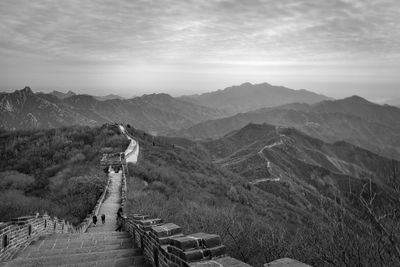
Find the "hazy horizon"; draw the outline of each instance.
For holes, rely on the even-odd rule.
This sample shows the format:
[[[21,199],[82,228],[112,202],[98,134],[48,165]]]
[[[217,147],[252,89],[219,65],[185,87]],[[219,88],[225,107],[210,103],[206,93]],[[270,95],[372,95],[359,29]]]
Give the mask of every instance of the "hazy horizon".
[[[299,0],[269,1],[122,1],[86,1],[82,0],[60,1],[36,1],[6,0],[0,2],[0,90],[8,92],[28,86],[37,91],[67,91],[95,95],[117,94],[126,97],[143,94],[164,92],[175,96],[209,92],[246,82],[279,85],[294,89],[304,89],[336,98],[358,95],[376,101],[400,97],[400,3],[394,0],[376,1],[339,0],[335,1]]]

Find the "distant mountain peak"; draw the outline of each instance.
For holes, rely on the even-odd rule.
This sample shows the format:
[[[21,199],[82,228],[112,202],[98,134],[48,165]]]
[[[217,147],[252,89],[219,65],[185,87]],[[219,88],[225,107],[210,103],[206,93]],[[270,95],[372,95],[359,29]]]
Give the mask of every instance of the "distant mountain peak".
[[[251,84],[250,81],[242,84],[225,88],[226,89],[205,93],[200,95],[184,96],[181,98],[186,101],[211,108],[222,110],[228,115],[247,112],[261,108],[277,106],[295,102],[313,104],[326,100],[330,100],[331,98],[305,90],[295,90],[281,86],[275,86],[267,83]]]
[[[249,82],[244,82],[246,83],[243,83],[239,86],[241,87],[252,86],[253,84]]]
[[[353,96],[343,99],[345,101],[361,102],[367,103],[366,102],[370,103],[369,101],[364,98],[361,97],[357,95],[353,95]]]
[[[29,86],[25,86],[24,88],[20,90],[20,92],[28,94],[33,94],[33,92],[31,88]]]
[[[141,97],[144,99],[150,100],[148,99],[155,100],[168,100],[172,99],[172,96],[168,94],[164,93],[155,93],[151,94],[145,94]]]
[[[50,93],[50,94],[55,96],[60,99],[64,99],[69,97],[77,95],[76,94],[76,93],[70,90],[66,93],[61,92],[56,90],[55,90]]]

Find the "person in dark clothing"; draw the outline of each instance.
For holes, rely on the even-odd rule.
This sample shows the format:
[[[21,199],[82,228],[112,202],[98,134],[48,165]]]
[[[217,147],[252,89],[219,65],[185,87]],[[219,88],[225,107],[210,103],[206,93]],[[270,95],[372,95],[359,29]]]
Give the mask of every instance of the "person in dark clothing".
[[[105,214],[102,214],[101,216],[102,224],[105,224]]]
[[[115,231],[117,231],[121,232],[122,230],[123,223],[122,222],[122,218],[117,218],[117,227]]]
[[[95,215],[93,215],[92,220],[94,225],[96,226],[97,222],[97,216]]]
[[[119,208],[117,212],[117,218],[122,218],[122,214],[123,212],[122,208]]]
[[[122,229],[123,224],[122,219],[123,219],[122,216],[123,211],[122,208],[119,208],[118,212],[117,213],[117,226],[116,231],[119,231],[119,233]]]

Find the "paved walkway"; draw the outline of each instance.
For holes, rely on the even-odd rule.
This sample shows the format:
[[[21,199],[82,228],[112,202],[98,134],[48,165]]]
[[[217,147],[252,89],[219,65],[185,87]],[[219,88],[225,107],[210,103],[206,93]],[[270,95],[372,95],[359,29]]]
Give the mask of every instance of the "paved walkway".
[[[99,232],[108,232],[113,231],[117,228],[116,224],[116,220],[117,212],[120,207],[121,203],[121,192],[122,170],[118,173],[116,173],[111,169],[109,176],[111,182],[108,189],[108,193],[105,200],[102,204],[99,211],[97,225],[91,224],[87,231],[88,233]],[[136,163],[137,161],[139,150],[139,144],[132,138],[128,134],[124,126],[118,125],[121,131],[130,141],[129,145],[125,152],[125,157],[126,162]],[[101,214],[105,214],[106,219],[104,224],[102,224],[101,219]]]
[[[89,228],[88,228],[87,232],[91,233],[96,232],[104,232],[115,231],[116,227],[116,218],[117,212],[120,207],[121,201],[121,189],[122,171],[116,173],[112,170],[109,175],[111,181],[105,201],[102,204],[99,213],[97,225],[94,227],[93,222]],[[101,214],[105,214],[106,217],[105,224],[101,223]]]
[[[128,147],[125,152],[125,159],[127,163],[134,163],[134,165],[137,161],[139,152],[139,144],[132,138],[130,136],[123,125],[119,125],[119,127],[121,131],[130,141],[130,143]]]

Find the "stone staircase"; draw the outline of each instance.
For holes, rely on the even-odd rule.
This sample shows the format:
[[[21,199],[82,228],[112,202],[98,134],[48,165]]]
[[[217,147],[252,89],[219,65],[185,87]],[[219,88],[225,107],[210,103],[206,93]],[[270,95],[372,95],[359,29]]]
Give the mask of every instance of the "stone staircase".
[[[7,263],[0,264],[0,266],[80,266],[120,266],[118,267],[129,266],[142,267],[146,266],[142,253],[142,250],[136,247],[128,233],[122,232],[98,232],[94,233],[72,234],[55,234],[40,238],[32,243],[23,251],[18,254],[15,260]]]
[[[126,266],[144,267],[149,265],[146,264],[143,256],[142,249],[137,247],[129,233],[125,232],[115,232],[116,224],[116,215],[117,211],[121,205],[121,189],[122,171],[117,173],[111,170],[109,174],[109,178],[110,182],[106,198],[99,208],[98,215],[105,214],[106,218],[104,225],[99,218],[97,225],[90,224],[85,233],[58,233],[43,235],[39,237],[23,250],[14,256],[14,260],[8,262],[0,263],[0,266],[79,266],[117,266],[121,267]]]

